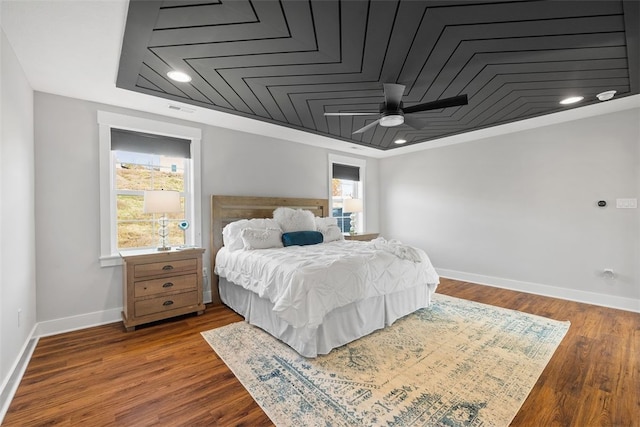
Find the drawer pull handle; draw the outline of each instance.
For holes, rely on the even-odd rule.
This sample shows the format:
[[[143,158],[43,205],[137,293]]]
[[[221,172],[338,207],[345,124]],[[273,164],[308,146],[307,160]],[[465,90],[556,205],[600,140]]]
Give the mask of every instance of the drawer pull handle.
[[[163,288],[169,288],[175,285],[171,282],[167,282],[162,285]]]
[[[172,270],[175,268],[171,265],[167,265],[163,266],[162,270],[169,271],[167,270]]]
[[[169,306],[173,304],[174,302],[170,300],[166,301],[163,304],[163,306]]]

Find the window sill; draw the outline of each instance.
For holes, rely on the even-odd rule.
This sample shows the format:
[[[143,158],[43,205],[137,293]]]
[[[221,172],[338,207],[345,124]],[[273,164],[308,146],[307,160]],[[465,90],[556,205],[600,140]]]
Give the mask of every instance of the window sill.
[[[99,259],[101,267],[110,267],[119,266],[123,264],[122,259],[119,255],[110,255],[108,256],[101,256]]]

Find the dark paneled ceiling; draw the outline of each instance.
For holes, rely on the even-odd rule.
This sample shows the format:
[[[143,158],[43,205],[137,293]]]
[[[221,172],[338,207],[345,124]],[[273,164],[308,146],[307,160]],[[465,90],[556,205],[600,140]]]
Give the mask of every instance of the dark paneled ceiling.
[[[595,95],[606,90],[617,90],[616,98],[639,93],[639,52],[640,2],[636,0],[576,1],[373,1],[289,0],[165,1],[131,0],[125,30],[117,87],[265,121],[384,150],[399,147],[393,142],[400,137],[412,144],[599,102]],[[383,83],[405,84],[404,107],[467,93],[469,105],[410,114],[424,125],[422,129],[377,126],[360,134],[352,133],[379,118],[375,116],[324,116],[325,112],[378,112],[383,99]],[[177,83],[166,77],[170,70],[181,70],[193,77],[190,83]],[[570,95],[584,95],[584,101],[564,108],[558,101]]]

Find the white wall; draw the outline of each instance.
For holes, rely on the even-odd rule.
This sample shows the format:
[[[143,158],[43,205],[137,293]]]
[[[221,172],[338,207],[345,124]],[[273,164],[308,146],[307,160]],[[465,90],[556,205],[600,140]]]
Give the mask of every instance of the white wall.
[[[105,322],[118,317],[122,304],[121,267],[100,268],[98,259],[100,250],[98,144],[97,110],[101,110],[202,128],[202,204],[203,244],[209,248],[210,196],[214,194],[328,198],[328,151],[321,148],[148,114],[100,104],[36,92],[35,98],[36,202],[38,320],[46,332],[75,327],[85,321]],[[374,193],[367,201],[371,225],[377,228],[377,198]],[[377,185],[377,159],[367,159],[367,181]],[[209,265],[209,250],[204,262]],[[81,316],[73,320],[69,316]]]
[[[380,190],[382,230],[386,236],[412,243],[427,250],[435,266],[445,276],[573,299],[595,302],[640,311],[640,217],[637,209],[615,209],[615,198],[639,198],[640,156],[639,110],[635,109],[581,120],[380,160]],[[607,280],[601,275],[603,268],[613,268],[616,274],[615,280]],[[607,200],[607,208],[596,207],[597,200]]]
[[[0,89],[1,105],[0,178],[0,392],[4,389],[11,373],[16,365],[36,323],[36,298],[34,212],[34,148],[33,125],[33,92],[15,55],[5,36],[1,30],[1,78]],[[0,421],[2,417],[2,401],[0,401]],[[18,309],[22,311],[18,322]]]

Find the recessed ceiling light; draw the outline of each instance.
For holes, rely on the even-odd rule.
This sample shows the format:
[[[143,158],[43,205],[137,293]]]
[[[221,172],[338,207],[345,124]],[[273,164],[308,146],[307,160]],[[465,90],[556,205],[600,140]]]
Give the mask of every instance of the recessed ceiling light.
[[[398,139],[393,142],[396,144],[403,144],[407,142],[407,140],[403,139]]]
[[[191,77],[185,73],[180,71],[171,71],[167,73],[167,76],[171,79],[178,82],[189,82],[191,81]]]
[[[616,90],[610,90],[608,91],[602,92],[596,95],[597,98],[601,101],[606,101],[612,99],[617,92]]]
[[[581,96],[572,96],[574,97],[570,97],[563,99],[564,100],[560,101],[560,104],[565,105],[571,104],[579,102],[585,98]]]

